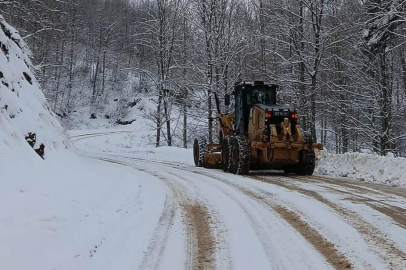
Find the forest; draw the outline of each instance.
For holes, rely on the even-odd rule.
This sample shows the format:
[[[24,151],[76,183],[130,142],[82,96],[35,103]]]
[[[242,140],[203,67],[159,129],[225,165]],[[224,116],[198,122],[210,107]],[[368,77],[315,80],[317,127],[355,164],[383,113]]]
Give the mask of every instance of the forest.
[[[278,96],[279,102],[294,104],[298,109],[302,128],[332,152],[339,153],[366,151],[385,155],[390,152],[398,156],[406,156],[406,31],[404,23],[406,16],[405,1],[397,0],[131,0],[0,0],[0,14],[17,29],[31,50],[36,76],[53,111],[62,119],[68,119],[77,108],[89,107],[91,112],[88,117],[105,117],[122,119],[140,96],[150,96],[155,108],[144,117],[149,120],[156,135],[154,143],[157,147],[162,145],[188,147],[196,133],[206,133],[210,141],[215,141],[216,110],[214,92],[222,99],[233,91],[236,82],[258,80],[280,85]],[[105,115],[104,108],[110,99],[116,99],[117,107],[113,115]],[[223,111],[232,113],[233,107],[221,105]]]

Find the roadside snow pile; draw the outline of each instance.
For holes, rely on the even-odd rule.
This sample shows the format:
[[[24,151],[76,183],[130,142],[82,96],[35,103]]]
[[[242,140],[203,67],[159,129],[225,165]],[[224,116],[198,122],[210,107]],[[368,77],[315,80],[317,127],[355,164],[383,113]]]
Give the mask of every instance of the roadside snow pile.
[[[36,155],[31,146],[27,143],[26,138],[30,133],[35,140],[34,148],[37,150],[42,143],[45,147],[45,155],[56,149],[64,149],[68,147],[68,143],[62,127],[54,117],[36,79],[31,69],[32,65],[30,61],[28,48],[15,29],[6,23],[3,17],[0,14],[0,128],[1,132],[0,141],[0,156],[1,160],[6,155],[8,156],[19,148],[23,151],[15,155],[20,156],[29,152]]]
[[[316,167],[316,172],[320,174],[352,178],[363,181],[383,183],[394,186],[406,186],[406,158],[394,157],[392,153],[385,156],[380,156],[376,154],[355,153],[337,154],[331,154],[326,151],[320,151],[318,155],[318,159]]]

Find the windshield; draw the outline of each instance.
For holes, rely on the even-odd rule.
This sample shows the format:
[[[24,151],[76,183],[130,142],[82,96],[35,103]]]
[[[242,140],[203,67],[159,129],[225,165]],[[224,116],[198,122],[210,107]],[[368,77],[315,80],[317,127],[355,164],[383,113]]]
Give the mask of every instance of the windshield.
[[[260,89],[254,89],[250,99],[248,96],[248,105],[257,104],[269,105],[274,104],[274,99],[272,95],[273,93],[273,91],[269,89],[270,90]]]

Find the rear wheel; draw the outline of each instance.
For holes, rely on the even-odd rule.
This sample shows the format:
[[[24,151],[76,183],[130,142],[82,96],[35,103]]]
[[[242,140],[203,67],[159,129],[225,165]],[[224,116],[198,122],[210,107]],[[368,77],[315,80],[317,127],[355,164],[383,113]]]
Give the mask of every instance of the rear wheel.
[[[244,136],[234,136],[230,141],[230,145],[229,149],[230,153],[230,172],[241,175],[245,175],[249,173],[250,163],[250,147],[248,139]]]
[[[309,149],[307,150],[301,150],[299,153],[299,162],[295,171],[299,175],[312,175],[314,171],[315,167],[315,154],[314,149]]]
[[[206,138],[204,137],[197,137],[199,138],[195,138],[193,148],[193,153],[195,165],[198,167],[203,167],[204,165],[204,156],[208,151]]]

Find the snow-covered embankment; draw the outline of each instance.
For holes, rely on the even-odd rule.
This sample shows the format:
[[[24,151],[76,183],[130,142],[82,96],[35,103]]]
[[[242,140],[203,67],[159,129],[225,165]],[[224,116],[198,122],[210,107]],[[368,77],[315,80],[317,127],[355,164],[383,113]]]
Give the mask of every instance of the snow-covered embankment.
[[[398,157],[394,157],[392,153],[385,156],[380,156],[376,154],[357,153],[335,154],[331,154],[326,151],[320,151],[318,155],[318,159],[316,168],[316,172],[320,174],[333,176],[346,177],[369,182],[374,182],[397,186],[402,186],[406,187],[406,158]]]
[[[154,222],[153,210],[162,206],[162,202],[156,200],[146,206],[140,206],[144,201],[149,202],[140,192],[142,183],[134,175],[134,170],[117,165],[99,161],[92,161],[78,157],[70,148],[70,144],[64,130],[51,111],[32,70],[28,48],[16,30],[5,22],[4,18],[0,14],[0,269],[128,269],[141,259],[141,249],[148,244],[149,231],[153,230],[152,226],[140,231],[146,237],[140,237],[136,234],[129,237],[126,233],[126,227],[134,228],[134,224],[143,224],[140,220],[148,218]],[[142,189],[163,197],[162,190],[152,184]],[[41,145],[45,146],[44,160],[35,152]],[[133,252],[126,253],[118,247],[126,248],[131,245]],[[31,146],[25,139],[31,133]],[[115,250],[118,254],[112,254],[111,250]],[[113,256],[118,260],[109,260]]]
[[[6,156],[9,161],[12,155],[19,160],[24,157],[37,159],[36,154],[30,145],[26,142],[25,138],[30,133],[36,135],[36,144],[33,146],[36,150],[41,144],[45,144],[45,153],[50,153],[68,148],[68,143],[62,127],[54,117],[35,77],[32,71],[32,66],[29,56],[29,51],[25,43],[14,28],[7,24],[0,14],[0,122],[0,156],[3,160]]]

